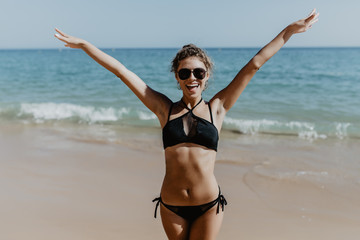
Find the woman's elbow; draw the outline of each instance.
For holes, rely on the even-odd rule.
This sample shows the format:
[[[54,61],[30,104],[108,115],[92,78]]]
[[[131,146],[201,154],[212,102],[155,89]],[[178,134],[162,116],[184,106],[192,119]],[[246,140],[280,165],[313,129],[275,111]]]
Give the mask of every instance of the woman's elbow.
[[[255,70],[257,71],[261,68],[265,61],[264,60],[261,56],[256,56],[252,58],[250,62],[251,67]]]
[[[114,69],[110,72],[113,72],[118,78],[122,79],[124,78],[128,71],[129,70],[122,65],[121,65],[119,66],[114,67]]]

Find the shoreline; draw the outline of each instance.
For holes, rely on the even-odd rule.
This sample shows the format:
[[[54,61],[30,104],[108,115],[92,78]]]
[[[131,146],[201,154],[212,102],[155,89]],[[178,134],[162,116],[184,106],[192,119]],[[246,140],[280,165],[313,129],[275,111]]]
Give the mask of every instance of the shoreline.
[[[160,218],[153,219],[155,205],[150,201],[158,195],[165,169],[161,135],[156,128],[141,132],[137,129],[118,129],[113,131],[97,126],[88,126],[73,128],[61,126],[21,126],[15,125],[0,127],[0,186],[3,191],[0,201],[0,223],[3,227],[0,238],[17,240],[48,239],[166,239]],[[360,141],[319,141],[315,144],[295,137],[248,136],[226,132],[221,134],[215,170],[215,174],[225,196],[229,203],[226,207],[224,221],[218,239],[355,239],[360,233],[358,227],[360,223],[360,180],[358,176],[359,164],[355,157],[359,155]],[[111,139],[104,141],[104,134]]]

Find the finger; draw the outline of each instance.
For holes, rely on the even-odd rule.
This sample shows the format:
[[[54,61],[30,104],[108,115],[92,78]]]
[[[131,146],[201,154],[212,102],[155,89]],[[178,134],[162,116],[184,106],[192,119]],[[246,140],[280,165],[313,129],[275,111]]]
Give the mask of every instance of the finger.
[[[315,18],[317,14],[316,13],[316,9],[314,8],[310,14],[309,15],[309,16],[304,19],[306,23],[307,22],[310,21]]]
[[[316,12],[316,8],[314,8],[308,16],[309,17],[315,13]]]
[[[318,16],[319,18],[319,13],[317,13],[314,17],[314,18],[309,21],[308,24],[312,25],[319,20]]]
[[[55,33],[54,36],[60,40],[63,40],[64,38],[64,37],[57,33]]]
[[[307,24],[308,23],[316,18],[316,14],[315,16],[314,14],[310,16],[304,20]]]
[[[62,31],[61,31],[57,28],[55,28],[55,31],[60,34],[63,35]]]
[[[312,28],[313,24],[314,24],[319,21],[317,20],[319,19],[314,19],[314,20],[310,22],[307,28],[308,29]]]
[[[56,28],[54,29],[60,34],[65,37],[69,37],[70,36]]]
[[[320,14],[321,13],[317,13],[315,16],[315,19],[319,19],[318,18]]]
[[[56,28],[55,27],[56,33],[57,31],[60,35],[65,36],[66,36],[66,34],[58,29]]]
[[[66,38],[58,34],[55,34],[55,37],[64,42],[67,43],[67,42]]]
[[[319,19],[315,19],[313,20],[308,24],[312,25],[317,22],[318,22]]]

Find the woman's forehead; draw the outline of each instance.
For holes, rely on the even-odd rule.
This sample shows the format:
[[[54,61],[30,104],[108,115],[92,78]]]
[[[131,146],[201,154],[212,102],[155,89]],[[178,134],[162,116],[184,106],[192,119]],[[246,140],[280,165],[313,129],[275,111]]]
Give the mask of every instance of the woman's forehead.
[[[184,59],[180,61],[179,65],[179,69],[182,68],[197,68],[199,67],[207,69],[204,63],[197,57],[193,56],[195,57],[189,57]]]

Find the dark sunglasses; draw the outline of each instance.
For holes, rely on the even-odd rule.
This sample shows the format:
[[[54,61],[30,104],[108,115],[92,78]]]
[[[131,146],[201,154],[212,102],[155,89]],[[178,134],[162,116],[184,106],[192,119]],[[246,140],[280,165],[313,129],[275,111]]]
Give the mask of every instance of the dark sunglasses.
[[[191,69],[183,68],[178,71],[178,75],[181,80],[185,80],[189,78],[192,72],[194,76],[194,77],[201,80],[205,78],[206,74],[206,70],[202,68],[196,68],[192,70]]]

